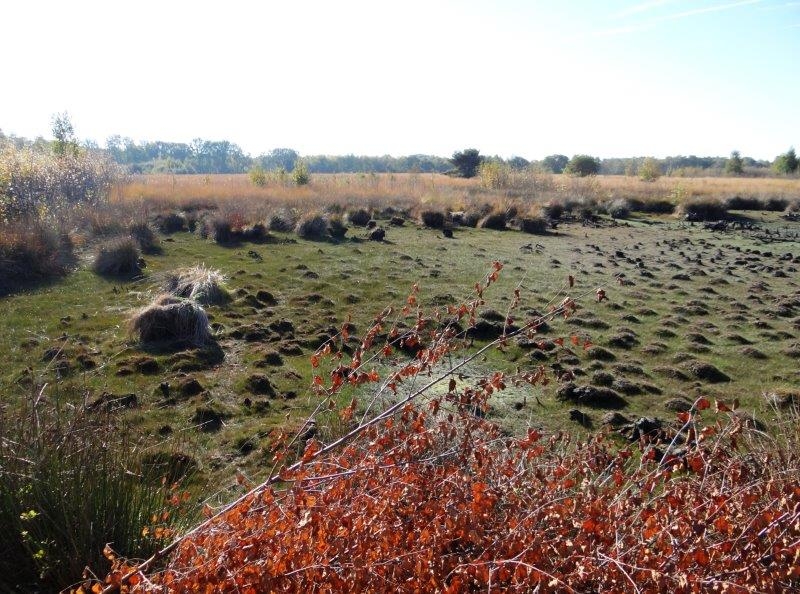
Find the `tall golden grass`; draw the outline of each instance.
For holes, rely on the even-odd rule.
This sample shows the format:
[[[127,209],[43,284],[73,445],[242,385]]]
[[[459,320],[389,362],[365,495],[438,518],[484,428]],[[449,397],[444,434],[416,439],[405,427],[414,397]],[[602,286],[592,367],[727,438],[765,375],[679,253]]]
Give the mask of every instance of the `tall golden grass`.
[[[315,174],[308,185],[300,186],[274,179],[261,186],[254,185],[247,175],[144,175],[132,176],[112,192],[112,202],[123,203],[139,202],[146,207],[183,207],[212,204],[222,208],[229,207],[270,210],[279,207],[297,208],[302,210],[324,208],[331,205],[382,208],[390,205],[411,210],[434,207],[462,210],[487,203],[496,206],[530,203],[534,205],[556,200],[577,200],[601,202],[622,198],[648,201],[669,200],[677,205],[686,200],[700,198],[723,199],[735,196],[800,200],[800,178],[726,178],[718,177],[696,178],[663,177],[654,182],[643,182],[637,178],[621,176],[600,176],[580,178],[542,173],[520,172],[513,174],[499,187],[492,187],[479,178],[465,179],[436,174]]]

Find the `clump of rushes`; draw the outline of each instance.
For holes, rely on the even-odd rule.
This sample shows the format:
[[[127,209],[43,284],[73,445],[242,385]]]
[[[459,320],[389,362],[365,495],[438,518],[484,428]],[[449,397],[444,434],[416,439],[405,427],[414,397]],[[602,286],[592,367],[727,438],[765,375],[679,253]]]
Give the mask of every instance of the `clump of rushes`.
[[[227,303],[232,298],[224,285],[224,278],[220,271],[202,265],[189,268],[181,269],[168,274],[163,284],[164,291],[174,296],[193,300],[203,305],[217,305]]]
[[[143,343],[171,343],[188,344],[194,346],[201,346],[211,341],[211,336],[208,317],[202,307],[194,300],[177,297],[170,295],[160,295],[151,304],[135,312],[132,316],[129,323],[130,331]]]
[[[131,237],[119,237],[101,243],[97,246],[93,263],[93,269],[98,275],[115,277],[134,276],[141,273],[141,264],[139,247],[136,241]]]

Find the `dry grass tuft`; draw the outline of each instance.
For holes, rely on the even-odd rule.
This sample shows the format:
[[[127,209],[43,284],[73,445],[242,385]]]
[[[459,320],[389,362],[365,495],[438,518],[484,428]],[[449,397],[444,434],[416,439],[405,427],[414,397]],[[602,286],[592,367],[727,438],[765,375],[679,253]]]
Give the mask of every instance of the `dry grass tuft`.
[[[224,276],[217,270],[201,265],[172,272],[166,278],[163,284],[163,291],[177,297],[193,300],[203,305],[217,305],[227,303],[232,298],[224,285]]]
[[[328,221],[324,216],[318,213],[310,213],[301,217],[296,226],[295,231],[299,237],[309,240],[325,240],[328,236]]]
[[[149,305],[135,312],[129,322],[130,331],[143,343],[174,343],[189,344],[195,346],[202,346],[211,340],[211,336],[208,317],[202,307],[194,301],[166,294],[159,296]]]
[[[120,237],[105,241],[97,246],[93,262],[93,271],[102,276],[133,276],[141,274],[139,245],[132,237]]]
[[[481,228],[497,230],[506,230],[507,216],[505,211],[496,211],[487,215],[479,221],[477,226]]]
[[[0,225],[0,295],[14,291],[21,285],[62,276],[68,272],[73,258],[72,245],[67,236],[60,236],[54,231],[40,224],[20,225]]]

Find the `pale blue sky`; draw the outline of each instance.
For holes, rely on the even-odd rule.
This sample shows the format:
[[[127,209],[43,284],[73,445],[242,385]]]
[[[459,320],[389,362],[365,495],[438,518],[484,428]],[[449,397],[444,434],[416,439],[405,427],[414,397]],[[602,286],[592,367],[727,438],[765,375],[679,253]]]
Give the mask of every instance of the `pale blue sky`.
[[[552,153],[588,153],[603,157],[643,155],[726,155],[732,150],[769,160],[800,140],[800,0],[622,0],[366,1],[200,2],[11,0],[0,4],[0,53],[3,57],[3,84],[0,90],[0,128],[6,133],[49,136],[51,114],[68,110],[79,136],[101,142],[114,133],[142,140],[229,139],[253,155],[277,147],[292,147],[304,154],[450,154],[455,150],[473,146],[485,153],[536,159]]]

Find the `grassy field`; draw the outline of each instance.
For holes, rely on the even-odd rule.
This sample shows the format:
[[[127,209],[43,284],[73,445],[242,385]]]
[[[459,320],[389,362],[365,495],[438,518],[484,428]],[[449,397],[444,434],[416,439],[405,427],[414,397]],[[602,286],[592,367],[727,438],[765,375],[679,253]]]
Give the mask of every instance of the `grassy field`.
[[[6,400],[32,398],[41,391],[81,406],[99,402],[124,402],[117,413],[131,432],[144,437],[141,447],[149,454],[164,452],[196,466],[195,485],[205,493],[233,485],[236,472],[256,478],[269,469],[271,429],[298,426],[318,401],[312,393],[310,355],[349,318],[359,335],[385,306],[402,307],[414,282],[420,287],[419,300],[429,313],[472,299],[475,285],[497,260],[504,264],[499,280],[486,294],[481,316],[490,336],[507,316],[524,321],[565,296],[561,291],[570,275],[576,280],[569,293],[580,306],[574,316],[554,323],[533,340],[512,341],[505,349],[488,353],[461,372],[463,382],[495,369],[512,373],[545,367],[555,380],[540,388],[509,386],[492,400],[488,417],[516,434],[532,426],[581,434],[601,427],[612,408],[631,421],[643,415],[671,419],[678,409],[702,395],[727,401],[740,400],[742,412],[768,424],[774,410],[764,396],[776,392],[797,394],[800,320],[798,227],[773,213],[748,213],[760,230],[714,232],[667,217],[634,218],[623,223],[601,218],[600,225],[563,224],[547,235],[457,227],[452,238],[411,221],[387,228],[385,242],[367,241],[364,228],[351,227],[344,241],[306,241],[290,233],[274,233],[270,243],[222,246],[195,233],[180,232],[162,237],[160,254],[146,256],[144,274],[131,280],[99,278],[85,265],[61,281],[2,298],[0,347],[4,360],[0,389]],[[126,329],[131,313],[151,301],[167,272],[202,264],[222,271],[234,298],[230,304],[207,307],[216,342],[204,349],[156,350],[141,347]],[[609,388],[620,398],[610,405],[591,400],[571,401],[565,386]],[[323,440],[342,429],[333,421],[320,429]],[[449,192],[478,191],[460,182],[445,186]],[[520,287],[521,304],[509,312],[515,287]],[[390,367],[405,356],[398,353],[379,365]],[[609,300],[595,302],[596,288],[604,288]],[[195,177],[175,183],[199,183]]]
[[[222,203],[236,208],[286,205],[304,208],[313,201],[318,208],[331,204],[348,204],[378,208],[386,204],[404,208],[441,206],[456,210],[465,210],[485,202],[501,205],[516,201],[523,204],[559,200],[563,201],[579,199],[605,201],[619,198],[642,200],[667,200],[677,204],[690,198],[707,198],[722,200],[736,196],[767,200],[771,198],[794,199],[800,196],[800,178],[661,177],[654,182],[644,182],[635,177],[619,176],[596,176],[581,178],[528,171],[514,173],[497,185],[478,179],[462,179],[439,174],[314,174],[309,185],[299,187],[273,177],[265,186],[254,186],[247,175],[136,175],[115,190],[112,200],[123,203],[140,201],[153,205],[169,203],[179,205],[196,202]]]

